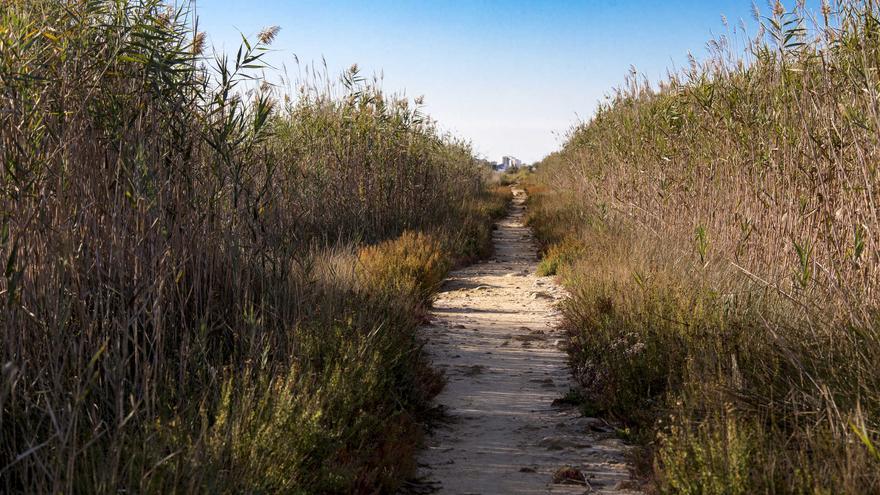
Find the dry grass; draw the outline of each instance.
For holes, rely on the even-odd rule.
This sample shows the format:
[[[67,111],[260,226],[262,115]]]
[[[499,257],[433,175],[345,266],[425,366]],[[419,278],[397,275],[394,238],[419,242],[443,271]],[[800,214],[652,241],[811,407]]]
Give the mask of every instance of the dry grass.
[[[551,244],[544,253],[537,269],[538,276],[562,275],[564,270],[582,256],[584,250],[583,243],[577,239],[572,237],[568,237],[559,242]]]
[[[358,266],[364,287],[386,287],[402,293],[404,297],[426,306],[430,304],[430,299],[438,290],[449,269],[449,260],[445,257],[440,242],[431,236],[421,233],[405,232],[400,237],[360,249],[358,256]]]
[[[425,298],[452,261],[473,255],[492,219],[475,206],[495,201],[485,188],[488,171],[480,169],[466,144],[443,137],[413,103],[387,95],[352,68],[336,83],[314,80],[303,83],[298,94],[286,95],[258,76],[264,69],[260,60],[278,29],[268,29],[233,56],[208,57],[203,35],[190,32],[186,11],[175,12],[159,1],[101,1],[13,0],[0,4],[0,293],[0,492],[13,493],[207,492],[326,493],[391,490],[413,468],[411,454],[418,441],[418,414],[440,383],[426,367],[414,338],[420,302],[395,287],[413,282]],[[383,263],[406,262],[408,270],[363,280],[356,252],[366,243],[380,243],[370,251]],[[407,231],[435,237],[417,257],[393,247],[426,237],[416,233],[383,244]]]
[[[656,451],[655,467],[660,490],[675,493],[868,493],[880,490],[879,460],[874,450],[880,425],[880,339],[877,332],[878,244],[880,224],[876,215],[880,68],[880,11],[871,2],[843,1],[828,7],[815,24],[800,7],[788,12],[780,5],[762,21],[762,34],[747,43],[747,55],[740,59],[730,37],[713,41],[713,57],[653,89],[632,77],[590,121],[574,129],[565,147],[539,165],[541,184],[552,190],[534,203],[532,222],[546,243],[580,242],[587,248],[564,274],[573,296],[565,308],[574,366],[595,407],[640,427],[642,439]]]

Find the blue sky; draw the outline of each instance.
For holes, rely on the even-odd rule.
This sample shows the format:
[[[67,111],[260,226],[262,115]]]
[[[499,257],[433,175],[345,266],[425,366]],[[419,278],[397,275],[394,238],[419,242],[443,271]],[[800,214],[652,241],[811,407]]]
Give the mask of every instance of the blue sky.
[[[576,120],[589,118],[602,97],[622,81],[631,66],[657,81],[669,67],[685,65],[689,49],[698,57],[704,55],[706,40],[728,31],[720,21],[723,13],[733,28],[741,18],[753,26],[750,0],[662,1],[587,0],[573,1],[551,0],[436,0],[414,1],[386,0],[362,1],[337,0],[263,1],[197,0],[197,9],[200,25],[216,48],[237,49],[241,32],[251,36],[267,25],[282,27],[270,59],[273,65],[295,67],[293,53],[303,62],[326,60],[334,74],[356,62],[366,74],[383,73],[385,90],[414,96],[425,95],[426,110],[443,128],[472,141],[477,152],[493,161],[508,153],[531,163],[559,147],[560,137]],[[765,0],[758,5],[768,12]]]

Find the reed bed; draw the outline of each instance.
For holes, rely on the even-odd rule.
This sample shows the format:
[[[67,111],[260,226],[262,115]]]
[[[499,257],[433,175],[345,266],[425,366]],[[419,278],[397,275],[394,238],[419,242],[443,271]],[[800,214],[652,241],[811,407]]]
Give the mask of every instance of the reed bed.
[[[880,388],[877,290],[880,286],[877,203],[880,114],[880,8],[872,1],[843,0],[824,4],[814,17],[801,3],[755,15],[762,29],[738,51],[741,27],[709,44],[711,56],[653,86],[632,75],[588,121],[573,128],[563,148],[540,163],[538,183],[546,189],[533,203],[531,221],[548,250],[543,269],[561,276],[572,292],[564,308],[573,366],[590,409],[614,416],[628,425],[650,454],[642,467],[662,493],[871,493],[880,492],[880,457],[877,450],[880,422]]]
[[[212,53],[187,10],[174,10],[160,0],[12,0],[0,4],[0,252],[3,273],[0,284],[0,490],[5,493],[217,492],[280,493],[391,492],[411,471],[426,402],[443,383],[426,365],[413,333],[438,281],[453,263],[486,253],[492,219],[503,211],[506,198],[486,188],[487,171],[478,166],[467,144],[440,134],[416,103],[387,93],[352,66],[337,82],[312,80],[289,92],[267,80],[262,60],[279,28],[267,28],[233,55]],[[402,261],[407,269],[388,271]]]

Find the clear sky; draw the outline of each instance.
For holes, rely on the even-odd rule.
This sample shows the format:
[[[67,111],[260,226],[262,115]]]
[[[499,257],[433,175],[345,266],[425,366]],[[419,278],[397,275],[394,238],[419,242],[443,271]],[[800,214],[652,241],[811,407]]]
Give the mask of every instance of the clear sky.
[[[753,27],[750,0],[571,0],[367,0],[263,0],[251,2],[228,0],[196,0],[200,26],[216,48],[237,49],[241,33],[252,36],[266,26],[277,25],[283,28],[273,46],[272,64],[295,66],[293,53],[304,63],[325,59],[334,74],[356,62],[367,74],[383,73],[385,90],[414,96],[425,95],[426,111],[446,129],[473,142],[476,152],[493,161],[508,153],[531,163],[560,147],[560,136],[579,119],[588,119],[603,96],[622,81],[631,66],[656,81],[669,67],[685,65],[689,49],[698,57],[705,55],[706,42],[715,35],[727,33],[720,16],[726,15],[732,30],[741,18]],[[769,11],[765,0],[758,0],[763,12]]]

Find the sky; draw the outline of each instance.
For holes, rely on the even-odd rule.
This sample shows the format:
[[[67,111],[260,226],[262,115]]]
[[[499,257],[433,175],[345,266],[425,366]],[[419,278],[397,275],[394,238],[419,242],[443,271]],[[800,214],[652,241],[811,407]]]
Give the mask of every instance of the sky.
[[[274,66],[296,72],[296,59],[305,64],[324,60],[334,75],[356,62],[364,74],[381,74],[385,91],[425,97],[425,111],[438,121],[442,129],[471,141],[478,155],[496,161],[509,154],[530,163],[559,148],[566,131],[576,122],[589,119],[604,96],[621,84],[632,66],[655,82],[670,68],[686,66],[689,51],[699,58],[706,55],[706,42],[715,36],[729,34],[742,18],[754,33],[751,0],[571,0],[368,0],[263,0],[252,2],[229,0],[198,0],[196,4],[199,26],[216,50],[236,51],[243,33],[252,38],[264,27],[275,25],[282,27],[268,59]],[[759,0],[762,11],[769,11],[765,0]],[[722,23],[722,14],[728,19],[729,28]]]

